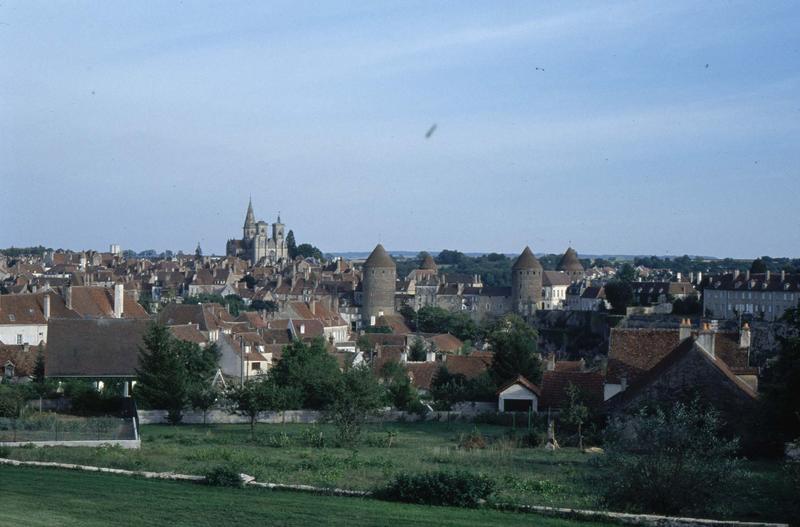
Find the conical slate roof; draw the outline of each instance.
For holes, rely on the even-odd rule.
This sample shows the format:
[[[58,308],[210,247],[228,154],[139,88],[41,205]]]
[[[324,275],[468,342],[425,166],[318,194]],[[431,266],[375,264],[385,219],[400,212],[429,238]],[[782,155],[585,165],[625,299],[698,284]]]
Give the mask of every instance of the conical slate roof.
[[[542,266],[529,247],[527,245],[519,257],[518,257],[513,265],[512,270],[542,270]]]
[[[437,266],[433,258],[430,254],[426,254],[426,255],[421,264],[419,269],[426,270],[436,270]]]
[[[573,248],[569,247],[564,254],[558,264],[557,270],[562,271],[578,271],[582,272],[584,269],[578,258],[578,256],[576,252]]]
[[[397,268],[394,262],[381,244],[378,244],[364,263],[364,268]]]

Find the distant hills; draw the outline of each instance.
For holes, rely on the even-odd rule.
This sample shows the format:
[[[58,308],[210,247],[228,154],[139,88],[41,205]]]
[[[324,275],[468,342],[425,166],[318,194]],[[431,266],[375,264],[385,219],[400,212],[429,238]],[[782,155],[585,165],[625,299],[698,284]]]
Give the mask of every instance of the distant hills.
[[[601,258],[609,260],[631,261],[638,257],[649,257],[655,255],[645,254],[632,255],[608,254],[589,254],[579,253],[579,257],[592,259]],[[367,259],[371,251],[342,251],[340,252],[326,252],[325,255],[335,256],[339,256],[349,260]],[[415,258],[422,250],[413,251],[407,250],[387,250],[392,256],[406,258]],[[463,252],[465,256],[476,257],[491,253],[492,251],[484,252]],[[717,260],[721,258],[711,256],[687,255],[691,258],[699,258],[705,260]],[[684,255],[658,255],[659,258],[677,258]],[[504,253],[507,257],[512,258],[518,257],[519,253]],[[426,250],[434,257],[438,255],[440,251],[430,250]],[[548,254],[561,254],[559,253],[547,253],[537,252],[536,255],[540,256]]]

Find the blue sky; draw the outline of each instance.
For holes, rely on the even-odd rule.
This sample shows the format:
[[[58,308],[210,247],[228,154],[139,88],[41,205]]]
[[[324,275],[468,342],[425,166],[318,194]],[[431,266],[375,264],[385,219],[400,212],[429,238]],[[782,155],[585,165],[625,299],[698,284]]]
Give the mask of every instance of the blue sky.
[[[442,249],[516,252],[528,244],[537,252],[562,252],[569,242],[582,253],[695,254],[743,257],[800,255],[800,10],[798,2],[375,2],[355,3],[243,2],[4,2],[0,7],[0,246],[38,244],[59,247],[102,249],[119,242],[124,248],[192,250],[199,239],[206,253],[223,251],[226,238],[240,235],[249,194],[258,218],[273,222],[278,211],[297,238],[329,251],[369,249],[379,241],[392,250]],[[435,123],[439,126],[428,140],[424,134]]]

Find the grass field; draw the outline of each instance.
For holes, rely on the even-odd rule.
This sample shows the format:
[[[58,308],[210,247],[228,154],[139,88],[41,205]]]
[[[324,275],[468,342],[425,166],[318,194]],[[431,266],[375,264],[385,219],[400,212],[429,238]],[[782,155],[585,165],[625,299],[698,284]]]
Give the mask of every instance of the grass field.
[[[255,442],[251,438],[247,425],[180,426],[150,425],[142,427],[142,449],[134,451],[111,448],[23,448],[10,450],[9,456],[21,460],[56,461],[138,470],[172,471],[191,474],[203,474],[206,469],[220,464],[233,465],[262,481],[307,484],[364,490],[372,489],[400,472],[420,472],[439,469],[463,469],[492,476],[498,483],[495,499],[508,502],[578,508],[602,508],[600,493],[607,468],[600,466],[598,456],[569,449],[550,452],[540,448],[516,448],[504,438],[508,428],[478,424],[479,431],[490,440],[488,449],[466,450],[458,448],[459,438],[475,429],[475,425],[461,422],[429,422],[425,423],[396,423],[370,426],[363,442],[354,449],[335,448],[329,445],[334,430],[326,426],[308,425],[259,425]],[[747,462],[745,467],[749,473],[731,492],[731,510],[725,517],[747,520],[786,520],[792,516],[795,501],[790,486],[778,463]]]
[[[53,526],[67,527],[78,526],[84,527],[118,525],[134,527],[155,526],[192,527],[236,525],[302,526],[317,525],[354,527],[380,525],[405,526],[434,525],[438,527],[500,525],[506,526],[579,527],[593,527],[605,524],[547,518],[529,514],[407,505],[356,498],[335,497],[254,489],[215,488],[189,483],[148,480],[112,475],[53,469],[0,466],[0,525],[24,527]]]

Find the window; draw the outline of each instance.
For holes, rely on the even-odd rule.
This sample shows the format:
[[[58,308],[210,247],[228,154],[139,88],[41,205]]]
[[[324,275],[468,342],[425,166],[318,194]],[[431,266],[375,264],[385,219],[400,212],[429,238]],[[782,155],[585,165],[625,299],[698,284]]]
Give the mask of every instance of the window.
[[[254,362],[252,363],[251,364],[251,369],[256,371],[261,370],[261,366],[260,362]]]
[[[9,314],[8,317],[11,322],[14,322],[15,320],[15,315],[13,314]]]
[[[19,345],[23,344],[23,338],[22,334],[18,334],[16,339],[16,343]]]

